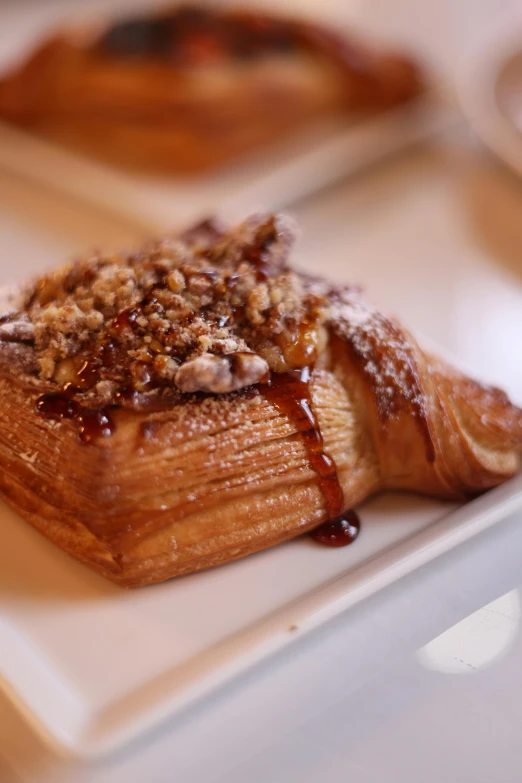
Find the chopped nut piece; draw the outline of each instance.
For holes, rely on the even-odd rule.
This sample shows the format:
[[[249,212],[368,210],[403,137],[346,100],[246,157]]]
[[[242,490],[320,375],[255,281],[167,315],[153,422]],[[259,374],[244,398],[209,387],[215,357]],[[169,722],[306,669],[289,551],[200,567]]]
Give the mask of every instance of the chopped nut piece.
[[[252,385],[266,378],[269,371],[267,363],[260,357],[254,354],[241,353],[220,357],[209,354],[203,355],[181,366],[176,375],[175,382],[179,389],[184,392],[195,392],[199,391],[217,393],[225,393],[235,391],[248,385]]]
[[[270,306],[271,302],[268,287],[265,282],[262,284],[258,285],[248,294],[246,314],[252,324],[257,325],[264,323],[265,319],[263,314]]]
[[[9,321],[6,323],[0,324],[0,340],[18,342],[31,342],[34,338],[34,326],[28,321],[20,319],[19,320]]]
[[[320,295],[306,276],[291,271],[286,262],[293,240],[292,224],[277,215],[255,215],[227,233],[208,222],[175,238],[151,242],[139,253],[105,256],[98,254],[45,275],[19,297],[18,308],[3,321],[0,309],[0,342],[33,342],[34,364],[41,379],[59,386],[71,385],[71,393],[95,405],[122,390],[155,391],[169,385],[184,392],[202,391],[217,394],[237,390],[263,380],[269,371],[282,372],[314,362],[319,340],[330,315],[325,297]]]
[[[185,279],[183,275],[178,269],[170,271],[167,278],[168,285],[171,291],[175,293],[182,291],[185,287]]]
[[[77,378],[77,374],[74,361],[70,359],[64,359],[55,366],[53,378],[54,381],[61,386],[65,386],[68,384],[73,384]]]
[[[159,376],[168,380],[173,380],[179,366],[177,362],[171,357],[164,355],[157,355],[154,360],[154,368]]]
[[[40,371],[41,377],[45,380],[50,380],[53,376],[55,368],[55,361],[49,356],[45,355],[40,358]]]

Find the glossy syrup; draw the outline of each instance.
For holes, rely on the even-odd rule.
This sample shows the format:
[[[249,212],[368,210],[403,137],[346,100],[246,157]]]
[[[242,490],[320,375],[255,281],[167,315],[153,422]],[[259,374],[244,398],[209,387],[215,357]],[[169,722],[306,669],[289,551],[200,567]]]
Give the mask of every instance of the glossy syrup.
[[[107,408],[88,408],[71,399],[65,391],[61,393],[45,393],[36,400],[36,411],[41,418],[49,420],[57,420],[70,419],[75,421],[78,425],[78,431],[80,439],[83,443],[89,444],[103,437],[111,435],[114,430],[114,422]]]
[[[342,547],[351,544],[357,537],[360,531],[360,521],[356,513],[351,509],[335,519],[327,521],[316,528],[311,532],[311,537],[316,541],[324,545],[332,547]]]
[[[353,542],[358,535],[360,524],[354,511],[343,512],[344,506],[344,495],[339,479],[335,461],[324,449],[324,443],[319,423],[312,406],[310,386],[311,368],[305,367],[301,369],[279,374],[273,374],[263,389],[264,396],[295,425],[306,449],[307,457],[310,466],[318,476],[318,483],[325,499],[329,520],[312,532],[312,537],[320,543],[330,546],[345,546]]]

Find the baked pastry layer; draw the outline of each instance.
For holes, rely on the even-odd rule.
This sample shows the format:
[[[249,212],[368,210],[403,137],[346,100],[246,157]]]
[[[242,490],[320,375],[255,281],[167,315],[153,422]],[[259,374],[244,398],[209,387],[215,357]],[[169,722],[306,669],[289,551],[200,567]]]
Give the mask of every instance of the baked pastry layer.
[[[0,488],[5,499],[41,532],[72,555],[121,585],[141,585],[224,563],[308,531],[381,490],[402,489],[448,498],[465,498],[500,483],[518,470],[522,436],[522,414],[500,390],[480,385],[420,349],[408,332],[367,303],[355,288],[343,288],[294,272],[286,261],[291,245],[291,226],[280,217],[256,216],[230,231],[208,223],[178,238],[151,243],[138,254],[92,258],[63,268],[6,295],[0,325]],[[178,300],[155,295],[169,290],[168,279],[175,279]],[[162,375],[163,360],[172,362],[171,372]],[[246,370],[263,370],[254,381]],[[128,318],[129,307],[139,311],[135,318]]]

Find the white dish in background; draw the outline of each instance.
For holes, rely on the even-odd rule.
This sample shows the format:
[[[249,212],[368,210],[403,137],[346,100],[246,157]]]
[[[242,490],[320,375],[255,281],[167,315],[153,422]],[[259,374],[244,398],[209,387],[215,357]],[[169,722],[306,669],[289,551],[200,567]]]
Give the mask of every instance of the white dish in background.
[[[487,38],[481,40],[464,59],[457,80],[458,94],[462,109],[471,126],[484,144],[504,163],[522,177],[522,19],[520,15],[507,26],[503,23],[500,29],[496,28]]]
[[[260,208],[280,209],[417,142],[437,133],[455,121],[454,111],[438,94],[431,93],[408,104],[359,122],[339,121],[321,124],[268,149],[255,153],[241,162],[224,168],[217,173],[186,180],[142,174],[133,174],[69,150],[0,121],[0,167],[4,170],[22,176],[103,209],[107,213],[129,220],[149,232],[171,230],[218,211],[223,217],[236,218]]]
[[[260,208],[281,209],[329,185],[431,136],[460,120],[445,92],[436,87],[409,103],[359,121],[348,118],[324,122],[295,132],[292,137],[245,156],[241,161],[204,176],[184,179],[137,174],[81,154],[0,121],[0,169],[19,175],[100,208],[107,214],[128,220],[150,232],[171,230],[217,211],[232,220]],[[57,0],[51,4],[35,3],[30,14],[24,13],[23,4],[14,4],[0,33],[0,72],[17,66],[44,37],[63,25],[95,22],[113,12],[129,13],[129,8],[144,8],[144,0],[92,0],[87,8],[73,12],[68,0]],[[323,1],[320,7],[312,0],[255,0],[262,9],[290,12],[342,27],[346,26],[345,16],[335,4]],[[169,0],[160,0],[160,5],[169,4]]]

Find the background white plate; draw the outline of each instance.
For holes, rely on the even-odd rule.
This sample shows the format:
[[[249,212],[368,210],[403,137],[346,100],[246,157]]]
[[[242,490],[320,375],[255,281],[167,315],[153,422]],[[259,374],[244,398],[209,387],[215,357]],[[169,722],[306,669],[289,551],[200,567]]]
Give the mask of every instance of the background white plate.
[[[185,180],[142,174],[132,174],[72,152],[0,121],[0,167],[7,172],[18,174],[101,208],[108,214],[128,219],[150,231],[171,230],[217,212],[229,220],[264,207],[280,209],[325,187],[338,179],[351,174],[442,130],[455,120],[454,110],[439,96],[432,93],[407,105],[357,123],[337,121],[315,125],[294,137],[216,173]]]
[[[154,230],[169,230],[217,211],[229,218],[265,207],[278,210],[332,183],[440,131],[455,121],[455,111],[446,97],[432,90],[421,98],[365,120],[344,119],[324,122],[303,129],[289,138],[208,175],[184,179],[131,173],[76,153],[0,122],[0,167],[6,171],[21,175],[102,208],[106,214],[132,219],[133,223]],[[106,16],[110,8],[130,14],[133,6],[143,7],[143,0],[91,0],[87,9],[82,5],[74,10],[67,2],[55,0],[46,4],[36,3],[30,13],[14,4],[8,11],[7,24],[0,31],[0,71],[14,67],[47,35],[61,25],[79,22],[82,17],[96,19],[99,14]],[[297,12],[341,27],[347,23],[339,9],[334,15],[326,2],[321,9],[303,0]],[[296,13],[295,1],[277,0],[275,6],[280,13],[288,4],[290,13]],[[408,50],[412,47],[392,39],[381,44]],[[271,0],[257,0],[262,8],[271,5]]]

